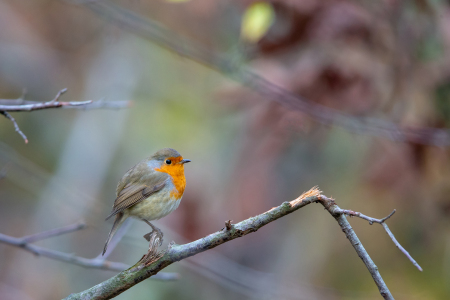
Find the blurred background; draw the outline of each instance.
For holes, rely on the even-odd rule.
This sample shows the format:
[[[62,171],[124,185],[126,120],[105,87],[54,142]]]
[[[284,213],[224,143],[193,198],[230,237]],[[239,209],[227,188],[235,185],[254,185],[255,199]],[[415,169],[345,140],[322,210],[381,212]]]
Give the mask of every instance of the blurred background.
[[[11,113],[30,142],[26,145],[7,118],[0,118],[0,167],[5,177],[0,180],[0,233],[19,237],[86,220],[87,229],[42,241],[37,245],[90,258],[100,254],[112,223],[104,221],[114,203],[116,183],[129,168],[162,147],[173,147],[193,162],[186,166],[187,188],[179,209],[155,224],[165,232],[164,248],[172,240],[179,244],[189,242],[221,229],[229,218],[235,223],[293,199],[316,184],[341,207],[381,219],[397,208],[397,213],[387,222],[396,237],[424,269],[421,274],[394,245],[381,227],[356,218],[349,220],[396,299],[450,299],[450,149],[426,138],[436,133],[434,129],[450,127],[450,4],[442,0],[329,1],[309,0],[295,1],[279,0],[268,2],[203,0],[179,1],[106,1],[120,8],[120,16],[141,24],[135,13],[172,31],[162,38],[174,44],[171,50],[157,45],[137,30],[123,24],[106,12],[108,5],[80,4],[58,1],[0,0],[0,99],[17,99],[26,87],[26,100],[49,101],[63,88],[69,88],[62,101],[104,100],[134,102],[130,108],[115,110],[47,110]],[[163,271],[180,273],[179,281],[165,282],[148,279],[120,295],[118,299],[381,299],[372,278],[335,221],[321,206],[310,205],[265,227],[255,233],[173,265]],[[60,299],[104,281],[118,272],[91,269],[38,257],[14,247],[0,243],[0,299]],[[195,62],[182,54],[185,46],[200,45],[210,53],[223,55],[237,68],[246,68],[305,100],[314,107],[326,107],[352,121],[375,117],[378,123],[423,130],[421,139],[396,139],[394,130],[373,135],[355,125],[353,130],[327,124],[320,117],[278,103],[231,78],[228,69]],[[150,230],[145,223],[133,221],[131,228],[108,259],[133,265],[147,250],[148,243],[141,237]]]

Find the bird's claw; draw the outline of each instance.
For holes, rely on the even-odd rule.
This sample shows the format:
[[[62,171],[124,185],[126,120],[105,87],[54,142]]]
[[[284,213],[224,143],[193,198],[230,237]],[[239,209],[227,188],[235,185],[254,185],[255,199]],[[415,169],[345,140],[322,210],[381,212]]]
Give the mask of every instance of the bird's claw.
[[[148,221],[144,219],[142,220],[147,223],[152,229],[152,231],[151,232],[144,235],[144,237],[149,243],[151,240],[153,235],[155,234],[158,239],[159,239],[160,243],[159,247],[160,245],[161,247],[163,240],[163,232],[158,228]]]
[[[159,259],[164,253],[164,251],[162,252],[158,252],[158,247],[160,247],[162,243],[162,238],[163,234],[162,233],[159,229],[157,230],[153,229],[152,232],[146,234],[144,237],[149,243],[149,249],[147,253],[143,256],[139,262],[140,263],[146,266]]]
[[[143,237],[149,242],[152,240],[152,236],[154,235],[157,237],[155,238],[159,240],[159,246],[161,246],[163,241],[163,234],[161,230],[157,228],[154,228],[152,231],[144,235]]]
[[[153,232],[154,231],[150,232],[144,235],[143,237],[149,242],[150,242],[151,236]]]

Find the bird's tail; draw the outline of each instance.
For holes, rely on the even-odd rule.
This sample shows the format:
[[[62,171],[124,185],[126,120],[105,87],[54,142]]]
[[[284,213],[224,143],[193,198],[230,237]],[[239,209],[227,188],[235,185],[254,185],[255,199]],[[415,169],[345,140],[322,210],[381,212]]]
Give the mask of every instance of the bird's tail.
[[[107,249],[109,243],[112,239],[112,238],[122,223],[125,221],[124,214],[125,213],[121,212],[116,215],[114,223],[112,228],[109,234],[107,241],[106,241],[102,255],[102,257],[105,253]]]

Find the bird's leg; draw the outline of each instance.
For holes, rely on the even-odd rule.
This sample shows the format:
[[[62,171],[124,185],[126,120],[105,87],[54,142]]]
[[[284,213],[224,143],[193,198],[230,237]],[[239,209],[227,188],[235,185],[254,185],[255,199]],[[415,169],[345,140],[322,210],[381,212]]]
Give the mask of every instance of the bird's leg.
[[[164,251],[160,252],[159,253],[158,248],[161,244],[161,240],[158,232],[156,231],[152,231],[152,232],[148,234],[150,239],[149,244],[149,248],[147,254],[144,255],[138,263],[140,265],[147,266],[157,260],[163,256],[165,252]]]
[[[144,219],[141,219],[145,222],[152,228],[152,232],[145,234],[144,237],[149,243],[151,239],[151,236],[155,233],[158,237],[160,241],[160,246],[162,245],[163,239],[163,233],[160,229],[155,226],[150,222]]]
[[[144,265],[148,265],[160,258],[164,253],[165,252],[159,252],[157,251],[158,247],[162,245],[163,238],[163,234],[161,230],[148,221],[144,219],[141,219],[145,222],[152,228],[151,232],[144,235],[144,237],[149,243],[149,249],[147,254],[145,254],[139,262],[140,263]]]

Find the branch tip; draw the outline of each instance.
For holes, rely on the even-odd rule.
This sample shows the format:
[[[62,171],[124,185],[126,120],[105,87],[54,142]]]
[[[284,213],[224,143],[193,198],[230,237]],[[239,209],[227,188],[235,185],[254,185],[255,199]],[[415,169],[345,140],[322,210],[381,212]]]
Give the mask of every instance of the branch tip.
[[[390,230],[387,224],[383,222],[381,224],[387,233],[388,235],[396,246],[411,262],[418,270],[422,272],[423,270],[420,266],[412,257],[405,248],[404,249],[396,239],[394,235]]]
[[[382,225],[388,235],[396,246],[413,264],[415,266],[420,270],[418,271],[422,271],[422,269],[418,264],[411,256],[399,243],[385,222],[388,219],[393,216],[396,211],[396,209],[395,209],[387,216],[381,219],[378,219],[367,216],[359,212],[357,212],[350,210],[344,210],[340,209],[340,214],[347,215],[351,217],[358,217],[365,220],[369,222],[369,225],[373,225],[374,223],[378,223]]]
[[[26,145],[28,142],[28,140],[24,133],[21,131],[17,123],[13,117],[6,111],[0,111],[1,115],[2,114],[8,119],[12,122],[15,128],[15,130],[24,140]]]
[[[302,202],[307,198],[314,197],[320,198],[321,196],[322,191],[317,187],[319,186],[314,186],[314,187],[300,195],[298,198],[289,202],[290,206],[292,207]]]
[[[394,215],[396,211],[396,209],[394,209],[389,215],[382,219],[381,218],[381,223],[383,223],[388,219]]]
[[[23,88],[22,90],[22,94],[21,95],[17,100],[25,100],[25,99],[27,92],[27,88]]]
[[[51,103],[58,102],[59,99],[61,95],[62,95],[67,92],[68,89],[66,88],[64,88],[60,90],[57,94],[54,99],[49,102]]]

